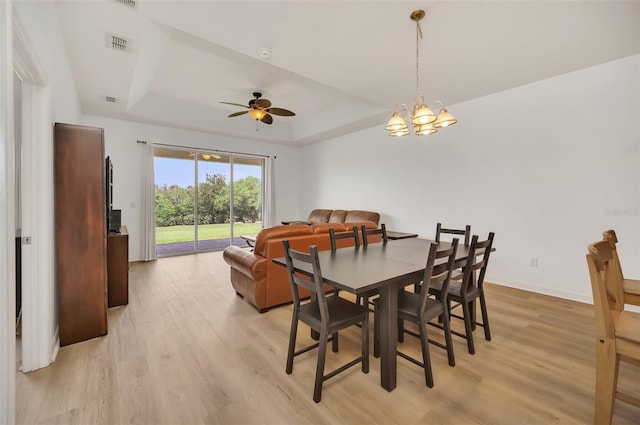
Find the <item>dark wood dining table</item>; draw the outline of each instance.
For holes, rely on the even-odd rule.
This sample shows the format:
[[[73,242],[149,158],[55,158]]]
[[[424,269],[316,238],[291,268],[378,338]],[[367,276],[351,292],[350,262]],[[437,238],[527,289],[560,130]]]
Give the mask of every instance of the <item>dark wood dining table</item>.
[[[341,290],[357,295],[373,290],[379,290],[381,386],[391,392],[396,386],[397,352],[397,302],[399,289],[422,280],[430,245],[434,241],[425,239],[412,238],[412,239],[391,240],[386,243],[375,243],[357,248],[349,247],[331,251],[322,251],[318,252],[322,275],[325,282]],[[459,245],[456,256],[457,263],[466,260],[469,251],[467,246]],[[297,271],[309,275],[312,271],[310,265],[304,264]],[[278,264],[287,267],[283,257],[272,260]],[[440,244],[448,246],[450,242],[440,242]]]

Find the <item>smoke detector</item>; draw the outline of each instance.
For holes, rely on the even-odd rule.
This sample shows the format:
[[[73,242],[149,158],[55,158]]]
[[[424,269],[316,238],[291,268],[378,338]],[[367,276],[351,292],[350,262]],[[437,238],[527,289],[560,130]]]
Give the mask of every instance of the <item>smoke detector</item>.
[[[257,50],[258,55],[261,59],[265,60],[269,59],[271,55],[271,51],[270,49],[266,47],[262,47]]]

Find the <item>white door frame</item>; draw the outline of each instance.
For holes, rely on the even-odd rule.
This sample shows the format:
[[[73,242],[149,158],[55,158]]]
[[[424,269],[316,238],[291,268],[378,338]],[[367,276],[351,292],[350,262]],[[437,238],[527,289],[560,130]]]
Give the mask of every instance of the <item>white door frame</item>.
[[[15,256],[14,252],[15,240],[15,210],[13,206],[15,195],[13,121],[13,81],[12,46],[12,9],[10,1],[0,1],[0,190],[0,211],[5,212],[0,214],[0,281],[4,282],[0,286],[0,423],[5,424],[15,423]]]
[[[55,316],[55,304],[53,201],[53,134],[51,103],[51,88],[37,60],[37,54],[29,41],[18,17],[13,14],[13,70],[22,82],[21,197],[22,201],[21,214],[22,234],[23,240],[29,236],[31,243],[22,245],[22,371],[26,372],[47,366],[54,360],[59,346]]]

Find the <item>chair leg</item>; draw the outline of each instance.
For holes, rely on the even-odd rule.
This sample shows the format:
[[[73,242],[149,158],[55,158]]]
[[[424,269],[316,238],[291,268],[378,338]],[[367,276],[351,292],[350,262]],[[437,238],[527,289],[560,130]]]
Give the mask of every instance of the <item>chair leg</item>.
[[[597,343],[596,350],[596,380],[595,403],[594,424],[611,424],[616,392],[620,357],[615,351],[615,346],[613,342],[609,341],[604,341],[601,343]]]
[[[481,312],[483,321],[483,325],[485,336],[486,341],[491,341],[491,337],[489,323],[486,303],[483,289],[480,289],[480,302]]]
[[[453,367],[455,366],[455,358],[453,349],[451,329],[450,328],[450,319],[446,311],[441,315],[439,316],[442,320],[445,339],[446,347],[448,358],[448,364]]]
[[[474,345],[473,336],[472,319],[470,305],[467,301],[462,303],[464,321],[465,327],[465,331],[468,348],[468,352],[471,354],[475,354],[475,350]]]
[[[287,375],[292,373],[295,348],[297,333],[298,321],[297,316],[294,311],[294,313],[292,317],[292,321],[290,330],[290,334],[288,350],[286,368]]]
[[[404,320],[402,319],[398,319],[397,324],[398,332],[397,330],[398,337],[397,339],[399,343],[405,342],[404,341]]]
[[[434,384],[433,379],[431,364],[430,360],[429,345],[427,338],[426,329],[426,323],[419,322],[420,330],[420,336],[422,352],[425,377],[427,387],[432,388]]]
[[[339,344],[339,339],[338,332],[336,332],[332,334],[332,351],[337,353],[338,352]]]
[[[323,328],[320,338],[316,372],[314,390],[313,400],[317,403],[321,401],[322,386],[324,378],[324,369],[326,357],[327,345],[327,341],[328,337],[326,328]]]
[[[368,314],[366,314],[365,319],[362,324],[362,372],[366,374],[369,373],[369,321]]]
[[[378,309],[378,305],[377,299],[374,303],[374,342],[373,346],[374,350],[374,358],[380,358],[380,344],[379,340],[380,336],[380,325],[378,315],[379,314]]]

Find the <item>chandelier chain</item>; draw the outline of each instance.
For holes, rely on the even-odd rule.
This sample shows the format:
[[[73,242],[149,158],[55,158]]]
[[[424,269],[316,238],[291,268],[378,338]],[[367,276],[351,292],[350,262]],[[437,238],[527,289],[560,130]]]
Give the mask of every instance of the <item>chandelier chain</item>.
[[[420,22],[419,20],[416,20],[416,100],[419,96],[419,39],[423,38],[422,33]]]

